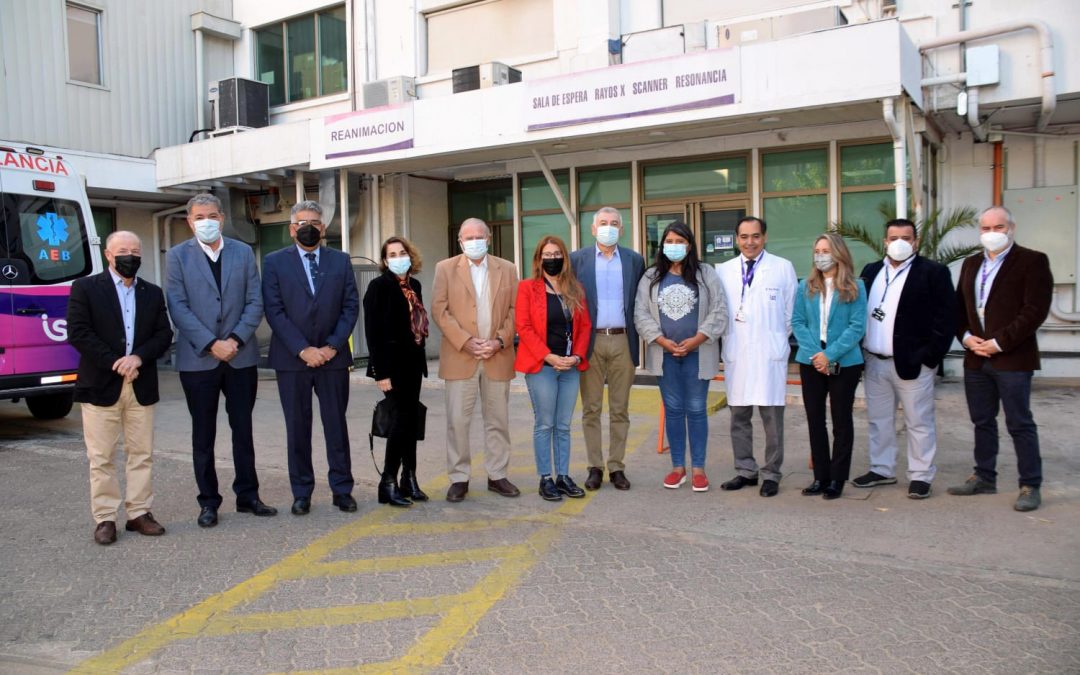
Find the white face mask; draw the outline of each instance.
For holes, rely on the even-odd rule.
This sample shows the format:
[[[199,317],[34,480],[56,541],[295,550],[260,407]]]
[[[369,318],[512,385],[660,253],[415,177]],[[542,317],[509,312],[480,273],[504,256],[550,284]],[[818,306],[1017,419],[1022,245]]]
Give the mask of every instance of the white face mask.
[[[888,257],[897,262],[903,262],[912,256],[914,252],[912,244],[905,240],[901,239],[897,239],[889,243],[887,249],[887,253]]]
[[[983,247],[989,252],[996,253],[1006,248],[1010,242],[1009,236],[1005,233],[994,231],[982,233],[980,237],[980,241]]]
[[[835,262],[831,254],[826,253],[824,254],[814,254],[813,257],[814,264],[817,269],[823,272],[827,272],[835,266]]]
[[[596,241],[603,246],[610,246],[615,245],[618,241],[620,233],[618,227],[610,225],[602,225],[597,227],[596,237]]]
[[[203,219],[201,220],[196,220],[194,224],[195,234],[199,241],[206,244],[211,244],[217,241],[221,235],[219,221],[210,219]]]
[[[486,239],[474,239],[461,242],[462,249],[466,256],[473,260],[480,260],[487,254],[488,248],[488,243]]]

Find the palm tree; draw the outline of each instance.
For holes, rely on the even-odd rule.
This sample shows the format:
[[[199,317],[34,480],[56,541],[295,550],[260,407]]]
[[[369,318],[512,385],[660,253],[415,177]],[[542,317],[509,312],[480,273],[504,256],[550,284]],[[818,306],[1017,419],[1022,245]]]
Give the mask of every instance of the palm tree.
[[[967,257],[981,249],[980,245],[947,245],[943,242],[951,232],[977,226],[976,210],[970,207],[956,207],[943,215],[942,209],[935,209],[921,223],[916,223],[919,236],[919,245],[917,253],[942,264],[947,265]],[[862,224],[842,221],[835,225],[835,231],[845,238],[860,242],[872,249],[881,259],[885,256],[884,238],[880,231],[872,231]],[[886,222],[895,218],[895,208],[887,202],[883,202],[877,207]]]

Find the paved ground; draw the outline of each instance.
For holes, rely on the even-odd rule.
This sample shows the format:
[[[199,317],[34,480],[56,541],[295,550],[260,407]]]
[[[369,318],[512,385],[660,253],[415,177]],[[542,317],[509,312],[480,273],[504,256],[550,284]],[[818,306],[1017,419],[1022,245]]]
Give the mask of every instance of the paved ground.
[[[786,470],[779,497],[766,500],[753,491],[693,493],[659,486],[670,460],[656,453],[656,389],[634,390],[630,493],[605,488],[583,500],[546,504],[535,493],[528,398],[513,393],[514,478],[526,493],[515,501],[486,492],[480,473],[465,504],[445,503],[442,391],[427,388],[429,441],[421,446],[420,473],[436,500],[401,512],[376,505],[366,432],[376,392],[357,377],[350,417],[360,512],[348,515],[331,508],[325,484],[317,491],[311,516],[291,517],[280,409],[273,381],[262,380],[256,412],[262,496],[285,513],[265,520],[224,510],[217,529],[199,530],[188,446],[189,421],[175,376],[167,373],[157,415],[154,513],[169,531],[157,540],[126,533],[109,549],[93,544],[79,415],[51,425],[31,420],[21,404],[0,403],[0,546],[0,672],[278,672],[282,671],[595,672],[1080,672],[1080,465],[1075,440],[1080,434],[1080,390],[1059,386],[1038,387],[1035,412],[1042,426],[1046,475],[1043,509],[1027,515],[1013,512],[1015,463],[1006,440],[1000,494],[965,499],[945,495],[945,487],[969,474],[970,431],[958,382],[939,387],[940,471],[931,500],[906,500],[903,484],[862,491],[850,488],[837,503],[799,495],[808,481],[805,422],[800,407],[788,407]],[[709,469],[715,486],[732,473],[727,411],[711,416]],[[865,422],[859,414],[854,475],[865,470]],[[575,423],[575,475],[585,477],[579,425]],[[219,463],[223,486],[232,479],[227,463]]]

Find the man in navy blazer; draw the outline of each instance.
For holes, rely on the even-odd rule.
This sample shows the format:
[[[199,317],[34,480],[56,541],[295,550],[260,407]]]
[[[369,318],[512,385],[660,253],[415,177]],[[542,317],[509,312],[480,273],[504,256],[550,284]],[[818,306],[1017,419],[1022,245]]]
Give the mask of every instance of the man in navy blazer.
[[[289,231],[296,244],[266,256],[263,267],[263,299],[266,318],[273,332],[269,352],[269,364],[275,371],[286,424],[289,472],[294,501],[291,510],[295,516],[309,513],[314,481],[311,453],[312,391],[318,396],[329,469],[328,477],[334,505],[346,512],[356,511],[357,505],[351,494],[354,484],[346,417],[349,394],[349,369],[353,362],[348,341],[358,317],[360,300],[349,257],[345,252],[319,246],[327,228],[322,221],[322,207],[315,201],[301,201],[292,208]]]
[[[630,483],[625,474],[624,460],[629,423],[629,396],[639,358],[639,341],[633,318],[636,289],[645,269],[642,255],[618,244],[623,228],[619,210],[605,206],[594,214],[592,232],[597,242],[595,246],[577,250],[570,257],[575,274],[584,287],[592,328],[588,350],[589,368],[581,375],[582,421],[588,460],[588,476],[584,483],[585,489],[596,490],[602,485],[603,467],[601,416],[605,383],[608,388],[609,410],[609,449],[607,466],[611,483],[619,490],[629,490]]]
[[[897,448],[895,420],[898,399],[902,405],[907,439],[908,497],[914,499],[929,498],[936,469],[934,462],[937,447],[934,390],[936,371],[951,346],[955,329],[955,293],[948,267],[917,255],[919,241],[915,224],[908,219],[894,219],[885,224],[887,258],[867,265],[860,275],[867,290],[867,326],[863,344],[866,360],[864,383],[869,429],[870,472],[851,480],[855,487],[865,488],[897,482],[895,471]]]
[[[171,248],[166,255],[166,296],[170,314],[177,329],[176,365],[192,419],[192,450],[200,513],[196,522],[202,527],[216,526],[222,497],[219,491],[214,456],[219,398],[224,393],[232,440],[232,452],[235,475],[233,483],[237,511],[262,516],[276,516],[276,510],[260,501],[252,427],[252,414],[257,394],[259,350],[255,332],[263,316],[260,283],[253,252],[246,243],[221,236],[224,217],[221,201],[210,193],[194,195],[187,204],[187,220],[194,237]]]

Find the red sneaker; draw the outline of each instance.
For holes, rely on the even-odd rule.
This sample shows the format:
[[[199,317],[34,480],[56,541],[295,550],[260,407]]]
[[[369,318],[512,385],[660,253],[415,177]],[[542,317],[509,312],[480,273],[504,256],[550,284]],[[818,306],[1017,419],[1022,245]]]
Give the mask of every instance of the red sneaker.
[[[686,473],[673,470],[665,478],[663,482],[664,488],[676,489],[686,482]]]
[[[704,473],[700,473],[692,475],[692,490],[696,492],[704,492],[709,490],[709,481]]]

